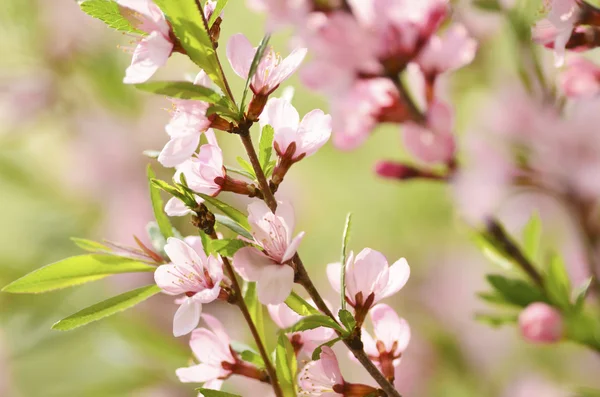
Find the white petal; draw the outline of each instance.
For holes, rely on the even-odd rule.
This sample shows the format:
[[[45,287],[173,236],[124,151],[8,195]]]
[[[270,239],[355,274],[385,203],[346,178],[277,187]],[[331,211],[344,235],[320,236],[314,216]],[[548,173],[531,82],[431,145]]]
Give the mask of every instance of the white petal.
[[[172,197],[166,204],[164,209],[166,214],[171,217],[178,216],[184,216],[192,212],[188,209],[184,202],[176,197]]]
[[[200,303],[188,298],[181,304],[174,317],[173,326],[173,333],[175,337],[183,336],[193,331],[197,327],[200,317],[202,306]]]
[[[286,298],[290,295],[294,282],[294,271],[289,265],[272,265],[263,271],[260,278],[257,282],[257,289],[259,301],[263,304],[278,304],[284,302]]]
[[[173,44],[157,31],[154,31],[142,40],[138,45],[134,51],[132,62],[126,71],[126,75],[123,81],[126,84],[133,84],[142,83],[146,81],[161,67],[165,65],[173,49]]]
[[[243,247],[234,254],[233,261],[233,265],[242,278],[248,281],[258,281],[266,267],[271,267],[274,263],[270,258],[254,247]]]

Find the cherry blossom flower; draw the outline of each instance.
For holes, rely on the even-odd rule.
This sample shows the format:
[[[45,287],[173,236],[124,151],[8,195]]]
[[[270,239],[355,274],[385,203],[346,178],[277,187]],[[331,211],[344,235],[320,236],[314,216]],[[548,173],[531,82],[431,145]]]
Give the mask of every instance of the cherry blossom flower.
[[[420,53],[416,61],[425,75],[430,79],[438,74],[449,71],[458,69],[472,62],[475,56],[477,48],[477,43],[474,39],[470,37],[466,29],[463,25],[458,24],[445,31],[443,36],[433,36],[425,47]]]
[[[426,163],[436,163],[440,162],[447,163],[453,160],[455,152],[455,141],[453,133],[453,117],[451,109],[443,103],[435,100],[430,106],[427,113],[426,127],[412,121],[404,123],[403,130],[404,143],[407,149],[412,154],[420,160]]]
[[[390,306],[383,304],[378,304],[371,309],[369,313],[373,324],[374,334],[374,338],[365,330],[362,331],[362,339],[365,351],[372,361],[378,365],[386,376],[393,376],[394,372],[394,368],[400,364],[402,354],[406,349],[410,341],[411,333],[409,325],[404,319],[400,318]]]
[[[241,276],[248,281],[256,281],[259,301],[264,304],[280,304],[290,295],[294,281],[294,271],[288,263],[294,256],[303,237],[304,231],[292,238],[292,234],[295,224],[293,207],[288,202],[280,202],[274,214],[263,201],[253,202],[248,207],[248,220],[251,226],[254,239],[253,243],[259,247],[245,247],[236,252],[233,258],[233,265]]]
[[[527,341],[535,343],[553,343],[558,341],[562,338],[564,329],[562,317],[559,311],[547,304],[540,302],[535,302],[526,307],[519,315],[519,325],[522,335]]]
[[[335,337],[335,333],[333,329],[322,327],[318,328],[294,333],[288,335],[296,353],[304,352],[309,357],[317,347],[323,343]],[[271,317],[277,326],[281,329],[286,329],[292,326],[302,319],[300,315],[288,307],[285,303],[275,305],[268,305],[268,310]],[[314,306],[312,299],[307,302]]]
[[[410,275],[410,268],[406,260],[402,258],[395,262],[392,266],[388,266],[387,260],[382,253],[365,247],[355,258],[352,252],[346,261],[346,290],[345,294],[347,302],[358,311],[364,311],[364,314],[377,302],[398,292],[406,283]],[[332,263],[327,266],[327,276],[334,290],[340,291],[340,281],[341,263]]]
[[[126,75],[123,81],[126,84],[131,84],[142,83],[148,80],[160,67],[164,66],[174,49],[174,45],[171,34],[171,28],[160,8],[154,4],[151,0],[116,0],[120,7],[121,14],[138,30],[148,34],[140,39],[138,44],[133,53],[133,58],[131,64],[126,71]]]
[[[600,67],[594,63],[582,57],[572,57],[567,60],[567,67],[560,76],[559,84],[563,92],[570,97],[591,97],[600,93]]]
[[[232,375],[232,369],[238,361],[231,349],[230,344],[230,339],[222,324],[214,317],[203,313],[202,318],[210,329],[202,328],[194,330],[191,336],[190,342],[190,346],[199,364],[188,367],[180,368],[176,370],[176,374],[181,382],[188,383],[200,383],[205,382],[203,388],[218,390],[222,387],[223,380]]]
[[[291,160],[296,161],[303,157],[312,155],[328,141],[331,135],[331,116],[324,114],[323,110],[317,109],[313,110],[305,115],[301,122],[297,111],[290,102],[282,98],[271,98],[268,102],[260,118],[260,122],[261,128],[268,124],[274,128],[274,147],[279,156],[284,156],[292,143],[295,145],[295,151],[290,154]]]
[[[250,87],[255,95],[260,95],[267,96],[280,86],[279,85],[293,74],[302,62],[307,52],[306,48],[297,48],[287,57],[283,59],[270,46],[265,52],[262,59],[257,68],[256,72],[251,81]],[[231,37],[227,45],[227,56],[232,67],[235,73],[244,79],[247,79],[256,50],[243,34],[236,34]]]
[[[272,31],[283,27],[287,25],[299,25],[307,17],[310,10],[310,5],[308,0],[247,0],[247,4],[249,8],[256,12],[261,12],[266,13],[268,17],[267,24],[267,30]]]
[[[298,384],[300,388],[299,396],[322,396],[326,397],[343,396],[365,396],[378,390],[371,386],[346,382],[343,377],[335,354],[331,348],[323,345],[319,360],[310,362],[303,367],[298,376]]]
[[[209,303],[217,299],[221,290],[220,282],[224,279],[222,264],[217,258],[205,254],[199,237],[188,238],[184,241],[170,237],[164,249],[172,263],[159,266],[155,272],[154,276],[156,284],[166,293],[170,295],[186,295],[176,302],[181,305],[175,314],[173,325],[173,332],[175,336],[182,336],[192,331],[197,325],[200,318],[203,303]]]
[[[212,121],[207,117],[206,113],[211,104],[201,101],[176,99],[172,99],[175,110],[171,119],[165,129],[170,136],[170,140],[165,146],[159,155],[158,159],[161,164],[166,167],[175,167],[190,159],[198,147],[200,140],[201,134],[209,130]],[[212,82],[205,72],[199,72],[194,81],[195,85],[212,88]]]
[[[223,165],[223,155],[219,146],[210,144],[206,144],[201,146],[198,154],[182,164],[177,169],[174,179],[178,181],[182,173],[185,177],[189,188],[196,192],[206,194],[214,197],[218,195],[222,189],[224,181],[227,177],[225,169]]]

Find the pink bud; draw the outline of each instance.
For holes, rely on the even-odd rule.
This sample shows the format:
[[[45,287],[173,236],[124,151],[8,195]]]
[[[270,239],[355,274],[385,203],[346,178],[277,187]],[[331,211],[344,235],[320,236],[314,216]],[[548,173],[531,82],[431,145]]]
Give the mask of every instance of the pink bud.
[[[527,341],[535,343],[553,343],[558,341],[562,338],[563,332],[563,323],[561,314],[554,308],[546,303],[536,302],[531,304],[522,311],[519,316],[519,325],[522,335]]]

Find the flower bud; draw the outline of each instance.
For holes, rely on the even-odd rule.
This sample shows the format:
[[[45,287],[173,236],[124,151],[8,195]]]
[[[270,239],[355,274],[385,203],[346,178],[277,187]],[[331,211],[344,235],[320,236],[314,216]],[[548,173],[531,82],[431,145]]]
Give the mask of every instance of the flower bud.
[[[562,338],[563,332],[563,321],[560,312],[551,306],[541,302],[536,302],[531,304],[522,311],[519,316],[519,324],[520,330],[523,336],[527,341],[535,343],[553,343],[558,341]]]

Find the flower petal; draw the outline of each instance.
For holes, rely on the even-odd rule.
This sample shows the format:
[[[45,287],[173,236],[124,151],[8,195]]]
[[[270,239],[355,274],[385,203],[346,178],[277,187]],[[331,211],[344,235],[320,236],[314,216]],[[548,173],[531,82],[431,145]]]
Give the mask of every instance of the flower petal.
[[[269,80],[269,86],[274,88],[280,84],[292,75],[298,68],[304,59],[307,53],[307,48],[296,48],[277,66]]]
[[[298,134],[299,147],[297,149],[298,154],[304,153],[308,156],[312,155],[326,143],[331,138],[332,124],[332,120],[330,115],[326,115],[321,109],[315,109],[305,115],[300,124]]]
[[[176,266],[171,264],[160,265],[155,271],[154,274],[154,279],[156,284],[166,293],[170,295],[178,295],[187,292],[180,286],[178,273]]]
[[[292,258],[296,253],[299,246],[305,234],[304,232],[300,232],[289,244],[287,247],[282,259],[282,262],[286,262]]]
[[[134,51],[133,57],[131,65],[127,68],[125,77],[122,83],[129,84],[133,84],[142,83],[146,81],[161,67],[165,65],[173,49],[173,44],[160,33],[158,31],[154,31],[142,39]]]
[[[173,322],[173,333],[175,337],[183,336],[193,331],[197,326],[199,321],[202,308],[202,304],[193,300],[194,299],[187,298],[180,306],[175,314]]]
[[[266,267],[271,266],[275,263],[272,260],[259,250],[253,247],[243,247],[234,254],[233,261],[233,265],[242,278],[248,281],[258,281]]]
[[[285,153],[290,143],[298,140],[298,129],[300,120],[298,112],[289,101],[281,98],[270,98],[260,117],[260,122],[261,128],[268,124],[272,126],[274,130],[274,141],[276,142],[281,153]]]
[[[257,283],[257,289],[259,301],[263,304],[278,304],[284,302],[286,298],[290,295],[294,282],[294,270],[289,265],[273,265],[264,269]]]
[[[205,267],[201,257],[194,249],[183,241],[173,237],[167,239],[167,243],[164,247],[164,251],[175,265],[187,267],[191,267],[195,265],[201,268]]]
[[[400,353],[404,351],[408,345],[411,335],[410,328],[407,322],[398,316],[396,312],[389,306],[385,304],[378,304],[372,308],[369,314],[373,323],[375,335],[379,341],[383,342],[388,352],[391,352],[395,341],[397,345],[395,353]]]
[[[341,290],[341,263],[337,262],[338,263],[331,263],[327,265],[326,270],[327,276],[332,287],[338,294]]]
[[[157,160],[165,167],[175,167],[183,163],[191,158],[196,150],[200,141],[200,134],[191,134],[186,135],[171,137],[159,155]]]
[[[222,375],[222,369],[217,367],[202,363],[194,366],[180,368],[176,370],[176,374],[180,381],[184,383],[200,383],[205,382],[212,381],[218,378]]]
[[[408,280],[410,276],[410,267],[408,263],[405,258],[402,258],[397,261],[389,268],[388,273],[389,275],[387,284],[383,291],[380,292],[379,298],[383,298],[388,297],[394,294],[404,287]]]
[[[176,197],[171,197],[173,198],[169,199],[164,208],[165,213],[169,216],[173,217],[178,216],[184,216],[192,212],[188,209],[184,202]]]
[[[235,73],[243,79],[247,79],[253,58],[255,57],[256,50],[244,35],[242,33],[231,36],[228,42],[226,51],[228,59]]]

